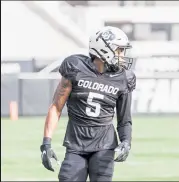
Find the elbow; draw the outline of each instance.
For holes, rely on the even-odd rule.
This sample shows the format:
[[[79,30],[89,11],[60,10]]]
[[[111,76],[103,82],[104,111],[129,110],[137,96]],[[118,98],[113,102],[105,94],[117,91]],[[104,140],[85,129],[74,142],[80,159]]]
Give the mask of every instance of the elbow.
[[[130,120],[126,120],[128,121],[118,121],[118,123],[117,127],[131,126],[132,125],[132,121]]]
[[[118,122],[117,126],[116,130],[117,129],[118,132],[120,129],[127,128],[131,128],[132,126],[132,121],[127,121],[123,122]]]

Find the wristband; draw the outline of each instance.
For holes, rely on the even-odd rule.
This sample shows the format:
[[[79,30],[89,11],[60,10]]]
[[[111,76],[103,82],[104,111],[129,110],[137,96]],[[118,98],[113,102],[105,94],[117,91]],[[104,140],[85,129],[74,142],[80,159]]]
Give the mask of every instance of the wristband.
[[[51,138],[47,137],[44,137],[43,140],[43,145],[51,145]]]

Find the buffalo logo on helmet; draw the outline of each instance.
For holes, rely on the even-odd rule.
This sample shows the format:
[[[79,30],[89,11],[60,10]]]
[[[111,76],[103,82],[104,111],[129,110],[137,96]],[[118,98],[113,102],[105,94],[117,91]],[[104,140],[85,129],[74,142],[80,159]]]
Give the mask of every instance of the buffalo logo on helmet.
[[[113,34],[111,30],[107,30],[107,31],[100,33],[98,37],[97,36],[96,41],[98,41],[100,37],[101,38],[103,39],[107,42],[114,39],[115,37],[115,35]],[[99,33],[98,31],[97,34]]]
[[[101,36],[102,36],[102,38],[106,41],[112,40],[116,37],[115,36],[110,30],[106,30],[108,31],[103,32]]]

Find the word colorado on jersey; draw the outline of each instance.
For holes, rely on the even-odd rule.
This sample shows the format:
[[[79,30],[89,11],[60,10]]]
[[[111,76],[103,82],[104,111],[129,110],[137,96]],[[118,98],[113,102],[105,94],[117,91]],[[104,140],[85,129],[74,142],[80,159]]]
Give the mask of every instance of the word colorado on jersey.
[[[120,89],[115,87],[102,84],[100,84],[96,82],[93,83],[93,82],[85,80],[79,80],[78,82],[78,86],[85,88],[91,89],[93,90],[97,90],[102,92],[111,93],[115,95],[116,95],[119,90]]]

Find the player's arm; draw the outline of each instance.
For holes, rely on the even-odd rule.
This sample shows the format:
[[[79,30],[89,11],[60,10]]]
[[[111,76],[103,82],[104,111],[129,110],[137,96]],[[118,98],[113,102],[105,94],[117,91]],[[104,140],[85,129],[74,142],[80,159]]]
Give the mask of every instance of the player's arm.
[[[47,138],[52,138],[52,136],[56,127],[61,114],[63,108],[71,92],[72,88],[72,86],[71,81],[63,77],[62,78],[59,84],[58,85],[54,95],[52,103],[49,108],[45,123],[44,130],[44,137]]]
[[[43,142],[40,148],[42,153],[42,163],[46,169],[53,171],[54,171],[53,167],[52,169],[51,158],[55,158],[53,159],[57,160],[57,158],[54,152],[51,147],[51,139],[56,128],[63,108],[70,94],[72,89],[72,85],[70,80],[69,80],[64,77],[62,77],[60,82],[58,85],[54,95],[52,103],[49,108],[45,123],[44,130],[44,135]]]
[[[117,123],[117,130],[120,141],[121,142],[127,141],[129,144],[130,145],[131,145],[131,141],[132,125],[131,108],[132,93],[130,92],[131,93],[126,93],[121,95],[117,101],[116,105]]]
[[[135,74],[131,71],[127,71],[129,72],[126,72],[126,82],[127,88],[125,92],[121,94],[117,101],[116,105],[117,123],[117,130],[119,138],[121,143],[120,144],[115,150],[117,153],[118,151],[118,157],[114,161],[121,162],[125,161],[128,156],[130,148],[131,148],[132,132],[132,124],[131,109],[132,95],[132,91],[135,89],[136,85],[136,78]]]
[[[126,160],[129,154],[129,152],[131,145],[132,126],[131,109],[131,101],[132,93],[124,93],[126,94],[122,94],[117,101],[116,105],[117,123],[117,130],[119,138],[121,143],[119,145],[115,150],[115,153],[116,151],[118,155],[116,159],[114,160],[117,162],[122,162]]]

